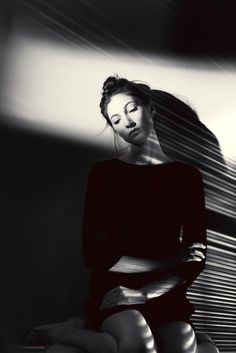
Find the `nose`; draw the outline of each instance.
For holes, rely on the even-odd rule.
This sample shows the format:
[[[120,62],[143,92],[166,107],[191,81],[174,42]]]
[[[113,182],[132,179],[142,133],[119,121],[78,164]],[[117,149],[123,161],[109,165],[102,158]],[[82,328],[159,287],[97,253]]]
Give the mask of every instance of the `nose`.
[[[137,124],[131,119],[129,118],[131,117],[126,117],[125,125],[127,128],[131,128],[135,126]]]

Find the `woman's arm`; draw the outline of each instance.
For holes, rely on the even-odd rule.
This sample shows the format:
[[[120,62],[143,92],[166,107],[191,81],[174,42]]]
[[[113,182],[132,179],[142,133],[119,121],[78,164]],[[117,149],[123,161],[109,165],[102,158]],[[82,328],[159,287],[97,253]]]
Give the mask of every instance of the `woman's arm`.
[[[184,203],[183,226],[182,243],[183,249],[187,248],[194,243],[200,243],[206,245],[201,250],[204,256],[204,257],[201,261],[181,262],[177,262],[175,266],[171,269],[171,273],[180,277],[186,279],[188,285],[190,285],[197,277],[205,267],[205,261],[207,240],[206,231],[206,216],[205,201],[204,188],[201,173],[196,168],[186,165],[184,165],[185,170],[183,170],[183,197]]]
[[[139,289],[132,289],[122,286],[118,286],[114,288],[105,295],[101,304],[100,309],[101,310],[108,308],[114,307],[120,305],[127,305],[144,304],[149,300],[160,296],[172,290],[177,287],[182,285],[186,283],[186,280],[178,276],[171,274],[167,274],[159,279]]]
[[[116,233],[114,231],[114,224],[112,214],[112,195],[106,169],[101,161],[93,165],[89,173],[85,203],[84,207],[83,228],[83,253],[86,266],[90,269],[94,269],[98,270],[103,269],[109,270],[114,264],[118,262],[122,255],[122,248],[121,239],[116,237]]]
[[[170,265],[169,260],[160,260],[139,258],[128,256],[122,256],[119,260],[114,266],[109,269],[109,271],[113,272],[126,273],[134,273],[147,272],[160,269],[165,269],[169,268]]]
[[[101,304],[100,309],[101,310],[119,305],[143,304],[149,300],[160,296],[172,290],[177,287],[187,283],[187,279],[177,275],[168,272],[160,278],[141,288],[136,290],[121,286],[115,287],[105,295]],[[167,261],[157,261],[145,259],[139,259],[131,257],[123,257],[113,267],[119,269],[119,272],[133,273],[136,272],[144,272],[163,268],[171,270],[177,264],[191,262],[199,262],[204,261],[205,256],[203,254],[202,250],[206,249],[204,244],[199,243],[195,243],[185,249],[183,247],[176,255],[175,257]],[[139,269],[136,265],[140,262]],[[122,266],[126,270],[122,272]]]
[[[116,264],[108,270],[112,272],[129,273],[133,273],[148,272],[158,270],[170,270],[179,264],[183,262],[202,261],[205,257],[202,251],[206,249],[206,247],[203,243],[194,243],[185,248],[183,247],[176,253],[174,257],[165,260],[161,260],[138,258],[133,257],[129,256],[122,256]]]

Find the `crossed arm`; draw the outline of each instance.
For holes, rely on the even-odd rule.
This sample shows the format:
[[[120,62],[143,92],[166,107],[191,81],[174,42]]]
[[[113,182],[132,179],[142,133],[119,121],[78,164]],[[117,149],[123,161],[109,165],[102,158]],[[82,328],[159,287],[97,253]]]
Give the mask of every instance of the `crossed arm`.
[[[172,268],[181,263],[199,263],[203,262],[205,258],[204,251],[207,247],[201,243],[194,243],[188,247],[182,247],[175,255],[175,257],[167,260],[162,260],[138,259],[133,257],[123,256],[109,271],[115,272],[128,273],[147,272],[160,269],[164,269],[168,271],[167,274],[145,286],[139,289],[131,289],[126,287],[120,286],[114,288],[106,294],[100,307],[101,310],[119,305],[144,304],[148,300],[158,297],[170,291],[178,286],[185,284],[187,280],[179,275],[171,273]]]

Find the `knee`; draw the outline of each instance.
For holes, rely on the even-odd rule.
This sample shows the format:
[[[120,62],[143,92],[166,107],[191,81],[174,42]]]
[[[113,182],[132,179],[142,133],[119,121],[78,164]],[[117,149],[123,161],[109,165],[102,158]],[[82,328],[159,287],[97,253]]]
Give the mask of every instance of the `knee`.
[[[134,310],[125,310],[125,311],[112,315],[110,318],[106,319],[102,327],[102,330],[109,333],[115,337],[117,342],[117,353],[149,353],[154,352],[154,339],[151,331],[145,319],[142,314],[138,311]]]
[[[207,343],[211,342],[209,343],[214,343],[210,336],[204,332],[197,332],[195,333],[197,342],[199,344],[207,342]]]
[[[187,323],[179,321],[174,322],[169,322],[168,324],[161,326],[157,333],[157,345],[160,351],[170,352],[174,351],[176,353],[191,353],[196,352],[197,346],[196,341],[195,334],[191,326]]]
[[[47,353],[80,353],[82,352],[79,348],[68,346],[61,344],[53,344],[46,347],[44,352]]]
[[[54,353],[58,352],[60,353],[62,351],[63,353],[63,347],[64,349],[63,345],[59,344],[52,344],[45,347],[45,353]]]
[[[190,324],[183,322],[177,322],[177,327],[173,327],[173,336],[175,337],[177,345],[177,352],[183,353],[189,353],[196,352],[197,350],[197,344],[194,330]]]
[[[130,334],[123,337],[122,338],[119,343],[119,348],[118,352],[121,353],[146,353],[155,352],[155,343],[154,338],[150,329],[146,321],[140,312],[133,310],[131,315],[134,315],[136,319],[136,327],[135,334]]]
[[[132,311],[132,315],[134,315],[136,320],[137,329],[136,333],[132,338],[129,334],[129,336],[122,339],[121,344],[121,351],[118,353],[128,353],[132,352],[137,353],[152,353],[156,351],[155,349],[156,347],[154,338],[151,330],[148,324],[143,316],[139,311],[133,310]]]
[[[214,342],[211,338],[210,336],[205,333],[199,332],[198,333],[197,331],[196,336],[198,347],[198,352],[201,353],[219,353],[219,351]]]
[[[149,351],[149,350],[143,339],[130,340],[128,336],[127,338],[121,341],[119,345],[119,348],[118,353],[131,353],[129,352],[136,353],[148,353]]]

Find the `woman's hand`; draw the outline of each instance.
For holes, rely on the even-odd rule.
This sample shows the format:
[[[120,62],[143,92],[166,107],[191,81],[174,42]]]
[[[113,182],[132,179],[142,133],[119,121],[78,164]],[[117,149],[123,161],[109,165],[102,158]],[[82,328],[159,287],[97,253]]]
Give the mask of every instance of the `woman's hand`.
[[[194,243],[187,247],[182,247],[176,254],[173,260],[173,263],[176,264],[186,262],[199,262],[206,258],[203,252],[206,248],[206,246],[202,243]]]
[[[117,286],[108,292],[104,297],[101,305],[99,309],[102,310],[114,307],[120,305],[121,305],[144,304],[147,300],[146,296],[142,290],[131,289],[126,287],[121,286]]]

